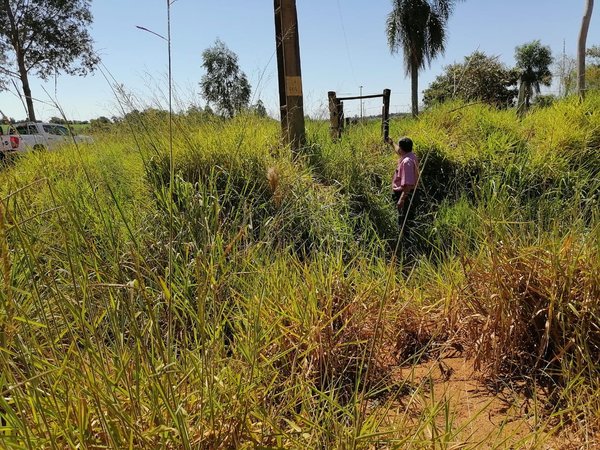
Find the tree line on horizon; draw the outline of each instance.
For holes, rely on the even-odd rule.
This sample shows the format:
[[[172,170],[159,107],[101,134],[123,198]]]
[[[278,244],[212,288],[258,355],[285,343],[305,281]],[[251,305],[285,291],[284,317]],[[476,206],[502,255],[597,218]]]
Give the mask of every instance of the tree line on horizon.
[[[84,76],[94,70],[100,62],[88,30],[93,21],[91,10],[91,0],[72,0],[68,2],[53,0],[0,0],[0,90],[6,90],[11,85],[21,95],[29,120],[36,120],[34,100],[29,81],[31,74],[45,80],[62,73]],[[465,62],[449,65],[424,92],[425,106],[451,98],[477,99],[501,106],[511,105],[516,97],[518,112],[527,110],[534,95],[539,94],[541,85],[550,85],[552,77],[550,69],[553,59],[549,48],[535,40],[516,48],[514,69],[506,68],[493,57],[478,51],[465,58]],[[412,116],[419,114],[418,76],[420,72],[446,50],[448,20],[461,0],[392,0],[392,9],[386,20],[386,35],[391,53],[403,53],[405,73],[411,80]],[[206,70],[199,84],[208,109],[212,103],[219,115],[229,118],[240,112],[249,109],[267,115],[261,100],[250,107],[251,87],[246,74],[240,69],[237,56],[218,38],[213,45],[202,53],[202,67]],[[600,62],[598,46],[585,48],[594,0],[585,0],[585,10],[580,31],[576,66],[569,71],[563,70],[560,84],[566,94],[576,89],[581,97],[586,92],[586,75],[591,82],[590,87],[597,88]],[[494,92],[483,92],[481,87],[487,76],[492,83]],[[594,63],[586,69],[585,60],[586,54],[594,59]]]
[[[510,87],[518,83],[517,99],[517,110],[521,114],[529,108],[532,97],[540,92],[540,85],[550,85],[552,77],[549,67],[553,61],[549,47],[542,46],[538,39],[518,47],[515,56],[517,63],[514,71],[510,71],[482,53],[476,52],[468,58],[465,64],[446,67],[446,78],[452,77],[451,83],[442,76],[438,77],[425,95],[426,102],[441,101],[448,97],[448,91],[452,88],[452,97],[480,98],[489,102],[503,105],[512,102]],[[392,0],[393,8],[387,17],[386,32],[389,47],[392,54],[402,51],[404,58],[405,72],[411,79],[412,113],[415,117],[419,114],[418,99],[418,77],[421,70],[430,65],[433,59],[444,53],[447,39],[447,21],[458,3],[464,0]],[[585,81],[586,71],[585,63],[587,35],[593,8],[593,0],[585,0],[585,12],[582,21],[578,43],[577,68],[577,88],[579,95],[583,97],[586,89]],[[480,88],[458,90],[456,80],[456,75],[467,74],[472,62],[478,63],[479,71],[469,71],[478,76],[475,83],[481,87],[483,73],[491,76],[497,90],[491,97]]]

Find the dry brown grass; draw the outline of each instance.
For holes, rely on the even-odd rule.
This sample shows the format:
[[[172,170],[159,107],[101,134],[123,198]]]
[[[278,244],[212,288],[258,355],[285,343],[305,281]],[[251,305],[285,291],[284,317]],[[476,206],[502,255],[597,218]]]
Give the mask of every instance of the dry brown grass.
[[[565,385],[561,368],[569,367],[569,374],[586,372],[590,377],[597,373],[598,367],[587,362],[597,361],[600,356],[600,322],[598,314],[600,295],[597,246],[567,238],[558,248],[521,247],[501,242],[495,246],[487,263],[476,263],[466,268],[466,282],[464,297],[460,301],[465,347],[474,358],[476,368],[489,377],[510,376],[542,376],[559,385]]]
[[[343,281],[338,280],[333,283],[330,291],[321,293],[317,299],[318,311],[308,320],[289,316],[281,323],[280,338],[272,342],[265,357],[276,360],[281,380],[295,379],[299,382],[308,383],[324,391],[334,390],[343,404],[359,391],[370,391],[372,396],[387,392],[397,383],[393,379],[398,367],[427,359],[442,346],[435,345],[448,337],[435,333],[435,321],[415,304],[408,290],[399,288],[389,293],[383,303],[381,297],[357,290]]]

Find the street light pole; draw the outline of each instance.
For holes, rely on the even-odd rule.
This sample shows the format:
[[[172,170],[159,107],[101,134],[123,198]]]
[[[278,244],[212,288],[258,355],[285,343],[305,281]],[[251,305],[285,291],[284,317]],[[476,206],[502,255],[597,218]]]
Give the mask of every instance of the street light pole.
[[[361,124],[363,121],[363,100],[361,97],[360,102],[360,108],[361,120]],[[362,98],[362,93],[363,85],[359,86],[360,90],[360,95]]]

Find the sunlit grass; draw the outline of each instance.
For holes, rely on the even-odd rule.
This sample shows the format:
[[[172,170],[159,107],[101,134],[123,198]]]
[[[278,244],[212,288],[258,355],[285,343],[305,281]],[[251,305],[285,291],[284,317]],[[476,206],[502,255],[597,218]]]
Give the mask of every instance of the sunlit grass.
[[[423,198],[410,259],[396,250],[396,218],[388,189],[396,158],[381,141],[378,122],[351,127],[338,144],[329,140],[327,123],[308,121],[308,146],[296,160],[280,143],[278,122],[245,115],[228,122],[215,118],[176,116],[174,124],[174,182],[170,185],[168,127],[162,115],[139,115],[95,137],[95,144],[44,153],[33,152],[7,164],[0,174],[0,231],[2,287],[0,310],[0,401],[2,445],[8,448],[369,448],[451,448],[475,446],[478,438],[468,432],[473,422],[458,420],[456,403],[410,378],[415,365],[455,350],[470,358],[493,386],[521,386],[533,398],[536,428],[524,437],[501,428],[487,438],[491,448],[521,445],[542,449],[550,431],[572,432],[591,442],[600,409],[596,401],[600,323],[597,316],[600,255],[598,219],[598,97],[591,96],[583,105],[569,100],[518,120],[512,111],[497,111],[481,105],[445,105],[418,119],[392,122],[392,136],[411,135],[422,163]]]

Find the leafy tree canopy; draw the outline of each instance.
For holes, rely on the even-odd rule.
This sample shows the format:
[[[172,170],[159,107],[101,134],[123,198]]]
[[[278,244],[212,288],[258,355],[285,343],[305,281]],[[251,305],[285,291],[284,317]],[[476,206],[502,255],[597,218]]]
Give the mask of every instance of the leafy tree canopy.
[[[586,56],[588,56],[590,60],[590,63],[595,66],[600,66],[600,45],[594,45],[586,50]]]
[[[30,119],[35,119],[28,78],[29,74],[34,74],[44,80],[51,76],[61,72],[73,75],[84,75],[93,69],[99,60],[93,49],[93,41],[88,31],[93,19],[90,9],[92,0],[0,0],[0,55],[5,55],[7,61],[1,66],[2,75],[20,79],[29,109]]]
[[[267,111],[262,100],[259,99],[255,105],[253,105],[253,109],[254,113],[260,117],[267,117]]]
[[[90,120],[90,131],[95,132],[99,132],[106,131],[110,130],[112,122],[110,119],[104,116],[100,116],[99,118],[93,119]]]
[[[27,72],[32,71],[44,80],[55,74],[56,70],[75,75],[85,74],[92,70],[98,62],[98,58],[93,51],[92,40],[88,31],[93,19],[90,9],[91,0],[0,0],[0,47],[2,51],[15,57],[20,53],[25,58]]]
[[[8,59],[2,48],[0,46],[0,91],[2,91],[6,89],[6,74],[4,73],[2,68],[6,68],[8,65]]]
[[[212,47],[205,50],[202,55],[203,62],[202,66],[206,72],[202,77],[200,85],[203,96],[207,102],[215,105],[219,114],[230,118],[242,110],[248,107],[251,93],[251,87],[245,74],[239,67],[237,55],[233,52],[221,41],[217,39]]]
[[[479,100],[500,107],[505,107],[512,104],[517,94],[517,84],[519,75],[516,70],[507,68],[504,64],[498,62],[498,58],[489,56],[482,52],[477,51],[466,57],[463,63],[457,63],[445,67],[444,73],[438,76],[424,92],[424,102],[426,106],[456,98],[462,99],[466,101]]]

